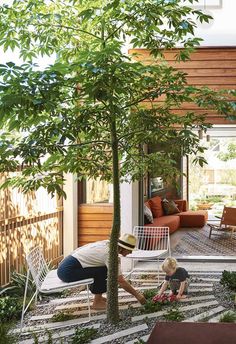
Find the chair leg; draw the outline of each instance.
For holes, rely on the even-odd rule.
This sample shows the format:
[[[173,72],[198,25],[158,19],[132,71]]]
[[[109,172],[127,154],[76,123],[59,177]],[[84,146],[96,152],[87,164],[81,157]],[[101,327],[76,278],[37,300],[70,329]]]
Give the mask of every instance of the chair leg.
[[[33,295],[27,305],[26,307],[26,301],[28,285],[30,272],[28,269],[27,274],[26,284],[25,287],[24,296],[22,310],[21,318],[20,329],[20,335],[22,332],[23,323],[24,319],[24,316],[26,312],[35,297],[37,301],[37,297],[38,291],[37,288],[35,292]]]
[[[160,271],[159,266],[159,257],[157,260],[157,282],[159,285],[159,269]]]
[[[210,226],[209,237],[210,240],[212,232],[212,227]]]
[[[87,283],[87,289],[86,287],[87,291],[87,295],[88,305],[89,321],[92,319],[91,318],[91,309],[90,305],[89,290],[89,286]]]
[[[22,310],[21,319],[20,328],[20,332],[21,334],[22,330],[24,318],[25,311],[26,299],[28,286],[29,278],[30,271],[28,269],[27,273],[27,277],[25,286],[24,295]]]

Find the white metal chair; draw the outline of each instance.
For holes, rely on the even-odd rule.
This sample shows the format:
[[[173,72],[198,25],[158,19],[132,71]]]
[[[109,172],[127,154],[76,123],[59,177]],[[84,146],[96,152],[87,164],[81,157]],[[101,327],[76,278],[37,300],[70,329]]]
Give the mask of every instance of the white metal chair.
[[[25,287],[23,305],[21,319],[21,331],[23,326],[24,316],[28,308],[32,302],[35,297],[37,302],[37,296],[40,291],[40,293],[49,294],[55,292],[60,292],[64,290],[80,286],[85,285],[87,289],[87,296],[88,306],[89,322],[91,318],[90,302],[89,295],[89,285],[94,282],[93,278],[86,279],[78,281],[67,283],[60,280],[57,275],[57,269],[49,271],[48,267],[44,258],[42,249],[38,246],[33,249],[30,252],[26,257],[27,265],[28,265],[27,278]],[[36,290],[34,294],[26,307],[26,300],[28,284],[30,272],[32,276],[36,286]]]
[[[129,275],[131,275],[134,270],[135,262],[140,261],[157,261],[157,270],[158,284],[159,282],[159,258],[165,256],[171,256],[170,243],[169,227],[159,227],[139,226],[135,226],[133,230],[133,234],[137,239],[136,249],[130,254],[125,257],[132,259],[132,264],[131,271]]]

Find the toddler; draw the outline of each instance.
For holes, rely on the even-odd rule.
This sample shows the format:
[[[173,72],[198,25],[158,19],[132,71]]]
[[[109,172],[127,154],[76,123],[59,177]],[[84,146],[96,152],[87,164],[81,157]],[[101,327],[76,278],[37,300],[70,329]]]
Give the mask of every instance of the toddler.
[[[166,274],[165,279],[158,294],[159,296],[163,295],[169,284],[171,291],[171,295],[176,295],[176,299],[179,300],[182,298],[186,298],[186,295],[188,291],[189,279],[189,275],[187,271],[183,268],[178,266],[175,258],[167,257],[169,258],[166,258],[162,265],[162,269]]]

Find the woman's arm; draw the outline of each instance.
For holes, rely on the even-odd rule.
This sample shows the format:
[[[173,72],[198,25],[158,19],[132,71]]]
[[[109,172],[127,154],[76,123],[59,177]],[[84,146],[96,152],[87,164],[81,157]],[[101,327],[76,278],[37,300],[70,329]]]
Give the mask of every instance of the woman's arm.
[[[141,304],[145,304],[146,302],[146,300],[142,293],[141,293],[134,289],[130,283],[122,276],[124,275],[119,275],[118,278],[118,282],[120,286],[121,287],[126,291],[132,295],[136,297],[136,298]]]

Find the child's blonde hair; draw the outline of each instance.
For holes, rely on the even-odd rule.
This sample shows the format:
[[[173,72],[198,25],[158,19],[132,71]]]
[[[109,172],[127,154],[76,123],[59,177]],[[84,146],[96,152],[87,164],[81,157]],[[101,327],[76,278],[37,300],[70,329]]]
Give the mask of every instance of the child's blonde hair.
[[[174,258],[169,257],[165,259],[162,265],[162,271],[168,273],[168,272],[175,271],[177,267],[177,260]]]

